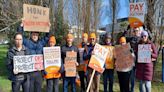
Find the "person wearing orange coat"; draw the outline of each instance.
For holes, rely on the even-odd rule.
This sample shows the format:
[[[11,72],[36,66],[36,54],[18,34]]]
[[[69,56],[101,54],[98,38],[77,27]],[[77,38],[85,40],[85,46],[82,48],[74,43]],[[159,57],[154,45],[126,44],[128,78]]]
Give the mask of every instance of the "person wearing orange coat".
[[[78,46],[79,51],[80,55],[80,61],[78,69],[78,73],[80,77],[80,79],[81,91],[79,92],[85,92],[87,84],[88,83],[86,83],[87,82],[87,78],[85,74],[86,70],[86,66],[88,66],[85,64],[88,64],[88,60],[83,60],[83,53],[85,48],[87,48],[88,43],[89,45],[88,40],[88,34],[87,33],[83,33],[82,37],[82,41]],[[86,80],[86,82],[85,82],[85,78]]]
[[[59,79],[61,76],[60,69],[58,72],[51,74],[53,73],[46,73],[46,75],[44,76],[46,79],[46,86],[47,84],[46,88],[46,92],[59,92]],[[50,46],[48,47],[54,47],[56,45],[56,41],[55,36],[51,36],[49,39],[48,45]]]

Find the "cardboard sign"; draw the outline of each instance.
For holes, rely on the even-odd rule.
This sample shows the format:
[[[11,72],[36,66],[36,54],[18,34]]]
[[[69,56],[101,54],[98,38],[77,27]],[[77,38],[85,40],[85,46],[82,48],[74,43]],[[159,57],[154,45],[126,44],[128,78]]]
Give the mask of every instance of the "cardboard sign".
[[[114,50],[114,47],[112,46],[104,46],[107,50],[108,48],[108,52],[109,51],[107,56],[106,59],[105,65],[106,69],[113,69],[114,67],[114,52],[113,54]]]
[[[130,26],[134,28],[134,27],[138,27],[143,25],[144,21],[145,9],[145,3],[143,2],[139,2],[135,3],[130,3],[130,7],[129,5],[130,9],[130,12],[129,17],[128,21],[129,19]]]
[[[65,76],[68,77],[76,77],[76,68],[77,56],[77,52],[76,52],[68,51],[70,52],[66,52],[66,56],[64,65],[65,69]]]
[[[49,8],[47,8],[39,6],[33,5],[23,4],[23,17],[24,21],[23,19],[24,29],[26,31],[45,32],[49,32],[50,27],[49,12]]]
[[[14,60],[13,58],[14,62],[14,71],[18,72],[19,74],[20,72],[25,73],[30,72],[43,70],[43,55],[27,55],[25,56],[14,56]]]
[[[138,44],[138,63],[150,63],[151,61],[151,49],[150,51],[151,47],[151,44],[148,44],[144,45],[140,44],[139,46]]]
[[[106,59],[107,55],[109,51],[104,47],[96,43],[93,51],[94,53],[94,55],[92,55],[89,63],[89,67],[91,67],[91,68],[96,70],[97,71],[101,73],[103,73],[104,67],[103,69]]]
[[[115,64],[116,67],[114,68],[118,71],[121,71],[125,69],[130,68],[133,66],[134,66],[134,57],[133,57],[131,52],[130,51],[130,47],[131,49],[130,44],[125,44],[127,45],[121,45],[115,46],[115,53],[116,57],[115,55],[116,59]]]
[[[46,72],[49,73],[55,73],[59,72],[61,65],[61,54],[60,47],[58,46],[54,47],[45,47],[43,48],[44,58],[44,67]]]

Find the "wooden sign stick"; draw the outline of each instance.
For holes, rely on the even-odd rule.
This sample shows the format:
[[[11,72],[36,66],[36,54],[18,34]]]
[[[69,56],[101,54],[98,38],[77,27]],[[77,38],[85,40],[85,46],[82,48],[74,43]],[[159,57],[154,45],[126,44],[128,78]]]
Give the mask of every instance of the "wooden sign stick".
[[[90,87],[95,73],[95,69],[94,69],[91,76],[88,87],[87,86],[87,91],[85,92],[89,92]]]

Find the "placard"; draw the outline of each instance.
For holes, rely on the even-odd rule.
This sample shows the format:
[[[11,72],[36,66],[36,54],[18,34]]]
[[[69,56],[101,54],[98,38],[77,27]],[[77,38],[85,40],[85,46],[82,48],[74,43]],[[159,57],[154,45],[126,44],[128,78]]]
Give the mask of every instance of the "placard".
[[[144,44],[146,45],[139,44],[138,47],[138,63],[150,63],[151,61],[151,44]]]
[[[42,32],[49,32],[50,27],[49,12],[49,8],[44,7],[40,6],[33,5],[23,4],[23,18],[24,30],[27,31]]]
[[[30,72],[43,70],[43,55],[26,55],[24,56],[14,56],[13,61],[14,59],[14,70],[12,71],[15,71],[19,73],[21,72],[24,73]]]

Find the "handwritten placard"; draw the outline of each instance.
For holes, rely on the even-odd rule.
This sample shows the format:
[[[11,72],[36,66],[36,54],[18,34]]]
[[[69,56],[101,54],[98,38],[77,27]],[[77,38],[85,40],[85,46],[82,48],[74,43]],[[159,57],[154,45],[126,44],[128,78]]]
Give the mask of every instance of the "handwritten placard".
[[[119,45],[115,46],[115,55],[116,59],[115,64],[116,67],[114,68],[118,71],[121,71],[125,69],[130,68],[133,66],[134,66],[134,56],[133,58],[131,51],[130,53],[131,46],[130,48],[130,44],[125,44],[127,45]]]
[[[151,44],[147,44],[145,45],[139,44],[138,47],[138,63],[150,63],[151,61]]]
[[[76,75],[76,68],[77,56],[77,52],[72,51],[68,51],[67,53],[66,51],[66,56],[64,64],[65,70],[65,76],[68,77],[75,77]]]
[[[43,48],[44,58],[44,65],[45,71],[48,73],[52,73],[50,74],[54,73],[59,72],[61,65],[61,54],[60,47],[58,46],[54,47],[45,47]]]
[[[23,4],[23,17],[24,21],[23,19],[24,29],[26,31],[45,32],[49,32],[50,27],[49,16],[49,8],[44,7],[40,6],[33,5]]]

